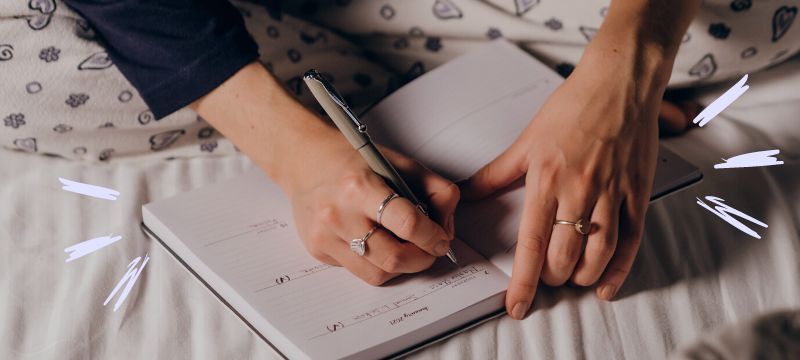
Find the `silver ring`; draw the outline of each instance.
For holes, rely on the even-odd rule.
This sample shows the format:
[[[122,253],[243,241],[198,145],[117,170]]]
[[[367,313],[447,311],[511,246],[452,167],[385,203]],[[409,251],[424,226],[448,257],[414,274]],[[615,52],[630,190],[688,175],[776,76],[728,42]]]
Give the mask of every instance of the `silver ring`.
[[[588,235],[590,231],[590,225],[583,219],[578,219],[577,221],[555,220],[554,224],[571,225],[574,227],[575,231],[582,235]]]
[[[358,239],[354,239],[350,241],[350,249],[359,256],[364,256],[366,249],[366,242],[378,227],[379,226],[375,226],[366,233],[362,238]]]
[[[376,223],[380,225],[382,225],[381,221],[383,212],[388,205],[389,202],[399,197],[400,196],[396,193],[392,193],[383,200],[379,206],[378,211],[377,209]]]

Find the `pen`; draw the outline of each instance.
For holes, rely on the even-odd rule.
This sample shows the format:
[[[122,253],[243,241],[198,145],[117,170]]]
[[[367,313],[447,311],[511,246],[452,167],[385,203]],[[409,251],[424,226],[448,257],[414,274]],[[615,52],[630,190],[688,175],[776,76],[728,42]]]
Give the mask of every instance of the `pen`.
[[[392,165],[382,154],[377,147],[371,140],[366,129],[366,125],[360,122],[341,96],[330,83],[315,70],[311,69],[305,73],[304,80],[315,98],[329,116],[336,126],[366,161],[373,171],[385,179],[388,185],[402,197],[406,198],[414,204],[427,216],[428,214],[425,206],[413,192]],[[454,252],[451,248],[446,255],[454,264],[458,265]]]

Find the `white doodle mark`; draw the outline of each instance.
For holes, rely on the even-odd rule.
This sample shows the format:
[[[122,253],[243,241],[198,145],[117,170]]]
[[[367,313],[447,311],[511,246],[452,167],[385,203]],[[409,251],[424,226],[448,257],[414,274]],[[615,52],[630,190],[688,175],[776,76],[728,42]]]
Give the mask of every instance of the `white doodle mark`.
[[[65,262],[69,262],[91,253],[122,239],[123,236],[110,234],[111,235],[94,238],[68,247],[63,250],[69,254],[69,256]]]
[[[59,179],[63,185],[62,189],[68,191],[97,198],[109,200],[116,200],[120,193],[115,190],[99,186],[77,182],[59,177]]]
[[[704,199],[717,205],[712,208],[697,197],[697,204],[707,209],[741,231],[749,235],[758,239],[762,239],[760,235],[750,228],[732,216],[733,215],[740,217],[765,228],[768,228],[768,225],[724,203],[724,200],[718,197],[710,196],[706,196]]]
[[[730,105],[749,89],[749,85],[744,85],[749,77],[746,73],[735,85],[715,100],[694,118],[693,123],[698,124],[701,128],[705,125]]]
[[[778,148],[773,150],[759,151],[739,155],[726,159],[722,158],[725,162],[713,165],[715,169],[740,168],[770,166],[781,165],[785,163],[773,156],[779,154]]]
[[[144,268],[149,260],[148,254],[146,254],[140,267],[137,270],[136,266],[142,258],[138,257],[129,263],[128,269],[104,302],[103,305],[106,306],[109,302],[125,283],[125,286],[114,305],[113,311],[116,311],[124,301],[130,292],[135,283],[138,279]]]

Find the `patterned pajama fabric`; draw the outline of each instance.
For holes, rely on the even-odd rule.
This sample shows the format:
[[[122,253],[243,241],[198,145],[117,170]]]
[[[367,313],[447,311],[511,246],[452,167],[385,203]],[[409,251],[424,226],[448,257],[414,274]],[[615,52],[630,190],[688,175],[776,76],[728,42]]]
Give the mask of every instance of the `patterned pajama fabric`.
[[[479,1],[437,0],[333,0],[329,1],[287,1],[282,12],[255,2],[234,1],[261,52],[260,61],[305,105],[319,110],[302,82],[301,75],[312,66],[327,75],[357,110],[364,110],[405,83],[483,42],[502,37],[512,40],[565,76],[572,71],[587,43],[594,37],[607,12],[608,0],[491,0]],[[188,107],[157,121],[137,92],[116,68],[104,50],[104,44],[86,21],[58,0],[3,0],[0,6],[0,144],[5,149],[90,161],[108,161],[127,155],[170,157],[234,153],[237,149]],[[707,0],[684,37],[671,77],[670,87],[687,87],[726,80],[762,69],[786,60],[800,49],[800,31],[795,23],[799,1]]]

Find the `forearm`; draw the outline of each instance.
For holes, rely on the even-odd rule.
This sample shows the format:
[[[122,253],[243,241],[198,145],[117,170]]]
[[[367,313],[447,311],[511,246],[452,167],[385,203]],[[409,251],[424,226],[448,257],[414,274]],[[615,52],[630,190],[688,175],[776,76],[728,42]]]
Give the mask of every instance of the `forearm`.
[[[324,141],[336,141],[336,131],[313,113],[302,106],[284,90],[282,86],[258,63],[254,62],[246,66],[214,90],[191,105],[194,110],[246,154],[275,181],[286,190],[286,176],[290,171],[289,166],[293,161],[304,158],[304,154],[313,146]]]

